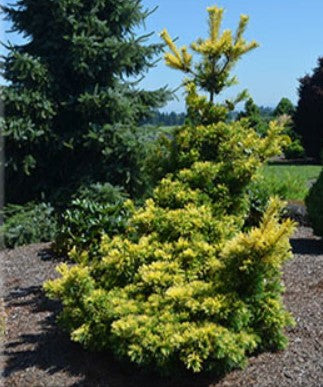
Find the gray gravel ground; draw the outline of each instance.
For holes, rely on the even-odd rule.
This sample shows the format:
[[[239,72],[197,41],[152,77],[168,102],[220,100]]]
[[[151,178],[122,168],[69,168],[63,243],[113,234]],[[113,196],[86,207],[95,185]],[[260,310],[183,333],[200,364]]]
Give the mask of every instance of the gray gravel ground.
[[[1,264],[4,271],[4,287],[5,309],[7,320],[3,351],[0,361],[4,365],[2,382],[4,386],[47,386],[59,386],[163,387],[257,386],[323,386],[322,316],[323,304],[323,243],[319,238],[314,237],[310,228],[300,226],[292,240],[295,258],[286,264],[284,272],[284,280],[287,290],[284,297],[286,306],[293,313],[298,325],[287,332],[290,342],[289,346],[285,351],[274,353],[265,353],[251,358],[247,369],[234,371],[220,380],[211,375],[182,375],[175,378],[162,378],[153,374],[148,375],[130,365],[117,363],[107,354],[98,354],[86,352],[59,330],[55,324],[55,315],[59,309],[59,304],[48,300],[43,295],[41,286],[44,280],[55,276],[54,269],[58,262],[51,257],[46,244],[31,245],[0,253]]]

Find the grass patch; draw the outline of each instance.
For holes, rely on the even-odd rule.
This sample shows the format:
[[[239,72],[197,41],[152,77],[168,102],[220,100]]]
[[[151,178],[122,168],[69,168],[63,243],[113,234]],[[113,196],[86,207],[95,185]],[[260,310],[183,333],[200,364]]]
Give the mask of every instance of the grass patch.
[[[307,194],[312,183],[317,180],[317,179],[323,166],[317,165],[267,165],[261,170],[264,177],[263,183],[271,194],[278,195],[284,200],[299,201],[303,202]]]

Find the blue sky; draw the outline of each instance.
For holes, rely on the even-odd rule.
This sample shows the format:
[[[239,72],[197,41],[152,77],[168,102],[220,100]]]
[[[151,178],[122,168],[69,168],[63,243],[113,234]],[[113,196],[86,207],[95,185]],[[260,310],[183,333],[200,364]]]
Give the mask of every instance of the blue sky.
[[[178,38],[177,45],[188,44],[200,37],[205,37],[207,33],[207,18],[206,7],[215,4],[226,8],[224,19],[223,28],[235,29],[241,13],[248,14],[250,18],[249,27],[245,35],[248,40],[255,39],[260,43],[260,47],[247,55],[239,62],[233,73],[239,77],[240,85],[230,89],[225,93],[224,97],[234,96],[238,90],[247,88],[258,105],[275,106],[282,97],[288,97],[296,104],[297,96],[298,79],[308,73],[316,66],[317,58],[323,55],[323,0],[272,0],[268,1],[254,0],[220,0],[216,1],[200,0],[142,0],[143,4],[149,8],[160,7],[146,20],[146,31],[156,31],[150,41],[160,41],[159,32],[166,27],[171,35]],[[179,86],[183,77],[180,72],[167,68],[161,60],[146,76],[141,85],[149,90],[168,84],[172,89]],[[179,90],[178,95],[179,101],[170,102],[166,110],[184,111],[183,93]],[[9,39],[3,31],[9,26],[2,22],[2,38]],[[15,36],[11,36],[16,41],[20,39]],[[1,5],[7,1],[0,0]]]
[[[143,0],[144,4],[149,7],[159,6],[158,10],[147,20],[147,30],[154,30],[160,32],[165,26],[173,37],[178,37],[178,46],[190,43],[198,37],[206,37],[207,29],[207,18],[206,7],[215,4],[226,8],[223,25],[224,28],[236,29],[240,14],[248,14],[250,18],[249,26],[245,36],[249,40],[254,39],[260,43],[260,47],[245,56],[238,64],[234,71],[240,82],[239,86],[228,90],[225,96],[235,95],[236,91],[247,88],[258,105],[275,106],[282,97],[288,97],[296,104],[297,96],[298,79],[308,73],[316,66],[317,58],[323,55],[323,0],[272,0],[268,1],[254,0],[221,0],[217,1],[197,0]],[[178,86],[182,77],[180,72],[165,67],[162,62],[156,68],[150,71],[143,83],[147,87],[157,87],[165,83],[173,87]],[[184,102],[173,101],[166,109],[180,111],[184,109]],[[159,39],[156,33],[155,39]],[[183,99],[180,92],[179,97]]]

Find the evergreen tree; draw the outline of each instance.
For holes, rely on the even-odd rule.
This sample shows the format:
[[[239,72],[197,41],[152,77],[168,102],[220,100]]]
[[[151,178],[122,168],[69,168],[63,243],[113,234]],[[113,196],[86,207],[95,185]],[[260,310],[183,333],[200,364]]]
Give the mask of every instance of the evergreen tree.
[[[243,118],[260,117],[260,110],[252,98],[248,98],[245,103],[244,107],[244,111],[240,112],[238,116],[239,119]]]
[[[144,44],[150,35],[135,37],[135,30],[150,13],[142,7],[141,0],[20,0],[13,6],[1,6],[6,17],[12,24],[12,30],[21,34],[26,38],[26,43],[21,45],[7,45],[9,52],[4,61],[4,77],[11,84],[2,94],[6,110],[5,122],[7,199],[15,202],[39,198],[42,192],[47,195],[67,187],[73,188],[85,181],[106,181],[125,186],[132,192],[138,178],[136,149],[140,149],[133,127],[150,113],[151,109],[161,107],[170,95],[165,88],[150,92],[142,90],[128,80],[140,76],[152,66],[155,56],[163,49],[161,44]]]
[[[238,116],[239,119],[243,118],[247,118],[251,127],[257,131],[260,135],[264,135],[267,131],[268,127],[268,120],[265,119],[261,114],[261,112],[259,108],[255,103],[252,98],[248,98],[248,99],[245,104],[244,111],[240,112]]]
[[[318,65],[314,70],[312,75],[307,75],[300,80],[300,85],[298,91],[299,95],[299,99],[295,114],[295,131],[301,136],[303,145],[307,155],[314,158],[318,162],[320,162],[320,151],[322,151],[323,145],[323,112],[322,108],[323,104],[323,56],[318,61]]]
[[[243,17],[235,41],[227,31],[221,36],[217,36],[223,10],[209,7],[211,38],[193,47],[203,53],[204,62],[187,84],[187,102],[191,122],[207,122],[208,125],[187,123],[175,131],[172,140],[176,169],[159,182],[150,199],[140,209],[135,209],[131,202],[127,202],[127,208],[133,211],[124,234],[112,237],[104,236],[100,248],[101,259],[90,260],[90,255],[73,251],[71,256],[79,263],[70,267],[66,263],[59,267],[60,278],[46,283],[45,288],[51,297],[61,299],[63,306],[60,320],[73,339],[88,348],[111,351],[119,358],[128,359],[137,364],[167,370],[180,364],[193,371],[212,370],[225,371],[245,363],[246,356],[255,350],[281,348],[287,343],[282,330],[292,321],[282,304],[281,264],[291,256],[288,237],[294,229],[291,220],[279,222],[280,203],[272,199],[260,225],[246,232],[243,226],[248,207],[248,195],[246,189],[264,160],[276,154],[283,142],[280,128],[272,121],[267,137],[261,139],[248,125],[247,119],[231,123],[221,121],[231,106],[214,105],[212,99],[228,80],[225,76],[220,83],[213,66],[222,53],[235,60],[252,47],[243,40],[242,34],[248,18]],[[166,56],[168,64],[191,73],[191,59],[185,48],[180,52],[165,30],[163,35],[173,53]],[[197,94],[197,80],[203,81],[211,98]]]
[[[245,106],[245,113],[241,116],[244,117],[249,117],[257,115],[260,115],[260,110],[252,98],[250,98],[246,101]]]
[[[295,111],[295,108],[293,104],[289,99],[284,97],[279,102],[273,113],[275,117],[278,117],[283,115],[287,115],[292,117]]]

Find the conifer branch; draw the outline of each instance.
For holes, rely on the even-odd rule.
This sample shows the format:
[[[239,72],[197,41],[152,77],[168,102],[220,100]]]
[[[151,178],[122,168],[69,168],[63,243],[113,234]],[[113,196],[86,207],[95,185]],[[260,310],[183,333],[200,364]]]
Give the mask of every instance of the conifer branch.
[[[209,93],[209,103],[213,104],[215,96],[217,95],[226,87],[232,86],[235,82],[235,78],[230,78],[230,71],[242,56],[259,46],[254,40],[248,43],[243,39],[243,35],[246,29],[249,19],[247,15],[241,15],[238,27],[234,36],[230,30],[225,30],[220,36],[220,31],[224,10],[225,9],[216,6],[207,8],[209,16],[209,37],[203,40],[201,38],[191,44],[191,49],[202,56],[202,60],[194,65],[192,55],[188,54],[185,46],[179,50],[166,30],[162,31],[161,36],[164,41],[170,50],[165,56],[165,60],[167,65],[175,69],[180,70],[190,75],[190,80],[203,90]]]

